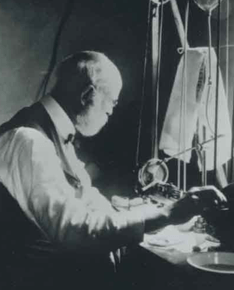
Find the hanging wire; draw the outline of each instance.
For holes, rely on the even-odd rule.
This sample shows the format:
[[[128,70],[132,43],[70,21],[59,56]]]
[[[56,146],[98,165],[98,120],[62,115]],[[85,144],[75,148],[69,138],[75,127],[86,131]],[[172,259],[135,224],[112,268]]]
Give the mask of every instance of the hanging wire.
[[[185,69],[184,74],[185,72],[184,85],[184,109],[184,114],[183,112],[184,120],[184,133],[183,148],[185,151],[186,147],[186,139],[187,133],[186,129],[187,113],[187,59],[188,55],[187,50],[188,48],[186,47],[187,41],[188,30],[189,12],[189,1],[188,1],[186,10],[185,25],[185,35],[184,44],[185,50],[184,59]],[[184,164],[183,173],[183,191],[186,192],[187,186],[186,181],[187,183],[187,170],[186,155],[184,152],[183,161],[184,161],[183,166]]]
[[[226,25],[226,80],[225,84],[226,88],[226,95],[228,99],[229,97],[229,23],[229,15],[230,5],[229,0],[226,0],[227,5],[226,10],[227,10]]]
[[[146,41],[144,56],[143,78],[143,82],[142,89],[140,104],[139,119],[137,137],[136,155],[135,160],[136,168],[140,167],[139,166],[140,143],[141,139],[142,123],[143,111],[144,105],[144,101],[146,89],[146,83],[147,65],[148,61],[149,43],[150,27],[151,19],[152,7],[151,0],[149,0],[148,3],[148,9],[147,22]]]
[[[230,182],[232,182],[233,175],[233,171],[234,163],[233,165],[234,159],[234,136],[233,132],[234,128],[234,100],[232,103],[232,132],[231,147],[231,154],[230,163],[231,161],[230,168],[230,173],[229,171],[230,178]],[[233,91],[233,101],[234,99],[234,89]]]
[[[226,67],[225,78],[226,76],[225,85],[225,89],[227,101],[229,103],[230,98],[229,93],[229,0],[226,0],[226,46]],[[226,175],[229,179],[229,162],[227,161],[225,165],[226,173]],[[230,115],[230,112],[229,113]]]
[[[219,96],[219,73],[220,55],[220,48],[219,50],[220,42],[220,28],[221,10],[221,0],[219,0],[218,3],[218,11],[217,30],[217,56],[216,75],[216,93],[215,112],[215,130],[214,151],[214,184],[216,184],[217,166],[217,142],[218,124],[218,114]]]
[[[232,182],[233,174],[233,169],[234,163],[233,165],[234,159],[233,161],[234,155],[234,115],[234,90],[232,93],[232,115],[231,113],[232,119],[232,124],[231,126],[232,130],[231,147],[230,166],[228,174],[229,180],[229,182]],[[226,51],[227,59],[226,66],[227,64],[229,69],[229,50],[230,47],[234,47],[234,45],[229,45],[229,21],[230,9],[230,5],[229,0],[227,0],[227,25],[226,32],[227,36],[226,43]],[[228,86],[228,93],[227,95],[231,100],[231,96],[229,96],[229,70],[230,69],[226,70],[226,74],[228,71],[228,83],[226,83]],[[226,77],[227,79],[227,76]]]
[[[202,150],[202,155],[201,153],[202,158],[201,163],[202,161],[202,185],[205,186],[207,185],[207,172],[206,167],[207,169],[206,164],[206,150]],[[203,141],[205,141],[207,139],[206,134],[206,128],[204,125],[202,129]]]
[[[208,10],[208,86],[206,102],[206,120],[211,133],[215,136],[215,132],[210,123],[209,116],[209,111],[208,113],[210,99],[211,95],[212,88],[213,84],[212,79],[212,63],[211,56],[212,40],[212,36],[211,19],[212,11],[210,10]]]
[[[57,57],[60,40],[63,30],[64,27],[68,20],[75,2],[75,0],[68,0],[66,4],[65,5],[65,9],[60,21],[57,32],[55,36],[55,37],[52,50],[51,58],[48,67],[47,71],[40,85],[36,95],[35,98],[37,100],[41,97],[39,96],[44,96],[46,93],[47,86],[49,82],[52,73],[57,61]]]
[[[179,152],[182,151],[184,152],[183,157],[183,189],[184,193],[186,190],[187,184],[187,176],[186,155],[185,151],[186,147],[186,133],[187,101],[187,48],[188,50],[187,41],[188,30],[189,12],[189,0],[187,3],[185,15],[185,25],[184,42],[183,47],[184,45],[184,52],[183,59],[184,57],[183,67],[182,88],[181,108],[179,132]],[[177,170],[178,174],[177,179],[177,184],[178,188],[181,188],[181,159],[179,156],[177,163]]]
[[[179,8],[176,0],[172,0],[174,1],[170,1],[171,8],[173,13],[173,15],[177,29],[179,38],[180,39],[181,47],[180,46],[177,50],[179,54],[183,54],[184,50],[184,33],[185,35],[184,27],[180,14]],[[187,39],[187,43],[186,44],[188,48],[189,46],[188,41]]]

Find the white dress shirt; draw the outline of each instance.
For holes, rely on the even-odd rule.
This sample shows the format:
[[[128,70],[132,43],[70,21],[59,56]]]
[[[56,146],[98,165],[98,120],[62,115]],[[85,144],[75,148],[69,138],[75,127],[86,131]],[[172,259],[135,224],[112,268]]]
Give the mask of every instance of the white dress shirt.
[[[80,181],[82,190],[73,188],[67,181],[61,165],[61,161],[56,153],[55,147],[51,140],[37,130],[29,127],[21,127],[11,130],[3,134],[0,138],[0,180],[10,193],[17,201],[21,208],[29,219],[33,221],[50,240],[69,250],[96,249],[112,250],[129,243],[138,242],[142,240],[144,229],[144,222],[140,210],[122,212],[118,212],[112,207],[110,203],[96,188],[92,186],[90,178],[82,162],[77,159],[73,146],[69,143],[63,145],[66,156],[70,164],[72,169]],[[71,121],[59,104],[52,97],[45,97],[41,102],[52,120],[61,139],[66,140],[69,134],[74,134],[75,130]]]

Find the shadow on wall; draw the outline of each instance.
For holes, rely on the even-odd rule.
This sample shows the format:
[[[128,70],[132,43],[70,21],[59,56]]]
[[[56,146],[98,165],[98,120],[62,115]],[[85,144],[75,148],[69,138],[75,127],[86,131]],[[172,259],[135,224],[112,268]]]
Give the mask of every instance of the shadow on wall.
[[[48,5],[43,7],[31,1],[17,1],[10,0],[6,1],[1,1],[0,10],[0,60],[1,64],[0,73],[0,85],[1,89],[0,102],[0,124],[7,119],[21,107],[32,102],[35,95],[35,88],[37,87],[47,65],[50,49],[51,51],[51,35],[53,35],[56,28],[56,21],[58,17],[58,12],[54,11]]]
[[[55,35],[61,18],[69,0],[58,1],[54,0],[2,0],[0,6],[0,85],[1,89],[0,100],[0,124],[8,119],[23,106],[31,104],[35,99],[38,88],[47,70],[50,59]],[[123,103],[132,99],[139,91],[140,81],[142,74],[142,54],[145,34],[144,30],[146,23],[141,19],[146,19],[146,1],[141,1],[133,7],[131,3],[136,1],[128,1],[128,5],[121,0],[117,2],[113,0],[103,0],[99,2],[92,0],[74,1],[74,6],[63,30],[58,52],[58,60],[69,54],[78,50],[89,49],[103,51],[114,60],[122,72],[124,80],[124,94],[128,97],[123,99]]]

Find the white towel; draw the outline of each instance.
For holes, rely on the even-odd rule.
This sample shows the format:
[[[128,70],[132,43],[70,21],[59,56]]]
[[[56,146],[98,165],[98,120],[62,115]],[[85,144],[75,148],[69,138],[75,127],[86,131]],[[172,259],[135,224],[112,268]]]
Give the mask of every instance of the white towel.
[[[192,142],[197,129],[198,133],[198,142],[200,143],[214,137],[215,123],[216,72],[217,60],[215,52],[212,48],[211,53],[211,79],[210,94],[208,94],[209,56],[207,47],[202,47],[198,48],[189,48],[187,51],[187,71],[185,88],[187,103],[185,122],[186,126],[186,135],[182,131],[181,140],[185,137],[185,148],[192,148]],[[184,57],[182,57],[179,63],[172,90],[168,107],[163,126],[159,147],[162,150],[171,157],[182,150],[179,139],[180,135],[180,123],[183,79],[183,75]],[[217,140],[217,165],[218,167],[229,160],[231,155],[231,128],[226,97],[222,77],[219,69],[219,94],[218,117],[218,135],[224,135]],[[214,166],[214,141],[205,145],[206,153],[206,170],[212,170]],[[191,151],[185,154],[185,161],[189,163],[191,156]],[[203,128],[205,128],[206,134],[206,140],[203,139]],[[201,163],[199,165],[201,170]]]

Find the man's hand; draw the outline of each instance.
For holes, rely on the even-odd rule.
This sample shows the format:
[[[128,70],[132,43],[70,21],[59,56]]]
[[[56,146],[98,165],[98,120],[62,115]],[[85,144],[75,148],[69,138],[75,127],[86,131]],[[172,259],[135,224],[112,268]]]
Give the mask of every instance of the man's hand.
[[[210,212],[212,212],[226,208],[227,208],[227,199],[216,187],[212,186],[206,186],[202,187],[194,187],[189,190],[185,195],[185,196],[172,205],[169,216],[172,223],[179,224],[177,223],[182,223],[187,221],[194,216],[206,213],[206,216]]]
[[[224,194],[220,191],[214,186],[208,185],[210,186],[195,187],[191,188],[187,193],[187,195],[189,195],[193,198],[197,199],[200,207],[202,207],[202,211],[208,210],[217,209],[219,210],[224,208],[227,207],[227,199]]]

